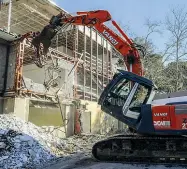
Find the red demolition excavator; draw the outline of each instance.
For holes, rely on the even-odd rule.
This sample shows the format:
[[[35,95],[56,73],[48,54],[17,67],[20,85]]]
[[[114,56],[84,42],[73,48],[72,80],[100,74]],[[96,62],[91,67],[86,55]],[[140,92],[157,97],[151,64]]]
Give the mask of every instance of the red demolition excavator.
[[[169,99],[159,105],[153,105],[152,103],[155,93],[156,87],[153,82],[144,77],[144,72],[141,60],[140,53],[144,53],[140,45],[134,43],[111,18],[111,16],[108,11],[102,10],[96,10],[98,11],[77,12],[77,16],[67,16],[62,13],[52,17],[49,24],[33,39],[32,44],[36,47],[42,44],[44,49],[44,53],[47,53],[49,47],[52,39],[56,34],[60,28],[64,28],[69,25],[83,25],[95,28],[100,34],[106,38],[117,51],[119,51],[124,58],[124,62],[127,67],[128,71],[120,70],[114,76],[105,88],[100,97],[99,102],[103,111],[126,124],[133,130],[133,133],[125,135],[119,135],[111,137],[96,143],[93,147],[92,152],[93,156],[98,160],[106,161],[141,162],[175,163],[187,163],[187,139],[185,136],[187,133],[187,101],[180,99]],[[123,36],[119,36],[103,23],[111,20],[113,24]]]

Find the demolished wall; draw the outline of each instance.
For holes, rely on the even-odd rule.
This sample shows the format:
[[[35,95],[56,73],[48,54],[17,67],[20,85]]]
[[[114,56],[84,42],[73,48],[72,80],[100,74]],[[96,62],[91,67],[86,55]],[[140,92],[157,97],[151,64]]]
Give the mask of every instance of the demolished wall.
[[[53,95],[55,96],[58,90],[61,88],[60,94],[62,94],[62,95],[66,93],[70,98],[73,98],[73,93],[74,77],[74,73],[72,73],[69,77],[68,74],[74,65],[62,59],[57,61],[58,67],[55,67],[55,65],[53,65],[52,61],[50,61],[46,64],[44,68],[39,68],[34,64],[25,65],[23,68],[24,86],[23,90],[29,90],[38,93],[43,93]]]

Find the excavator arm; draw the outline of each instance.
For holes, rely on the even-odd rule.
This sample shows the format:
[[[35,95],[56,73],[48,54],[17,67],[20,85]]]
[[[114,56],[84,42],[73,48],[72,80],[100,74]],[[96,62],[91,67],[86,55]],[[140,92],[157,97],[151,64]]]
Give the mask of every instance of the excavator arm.
[[[143,68],[139,52],[137,48],[138,46],[130,39],[128,37],[114,20],[113,21],[109,12],[105,10],[96,10],[98,11],[78,12],[77,11],[77,16],[66,16],[66,14],[61,13],[57,16],[53,16],[50,21],[50,24],[45,27],[42,31],[40,35],[33,39],[33,43],[36,47],[36,44],[43,43],[44,47],[44,50],[46,53],[51,43],[52,38],[56,35],[57,31],[56,28],[60,26],[61,28],[65,28],[68,25],[79,25],[84,26],[93,27],[108,40],[111,44],[124,58],[125,65],[127,66],[128,71],[132,72],[140,76],[143,76]],[[122,37],[121,37],[105,25],[104,26],[104,22],[111,21],[112,21],[112,23],[122,35]]]

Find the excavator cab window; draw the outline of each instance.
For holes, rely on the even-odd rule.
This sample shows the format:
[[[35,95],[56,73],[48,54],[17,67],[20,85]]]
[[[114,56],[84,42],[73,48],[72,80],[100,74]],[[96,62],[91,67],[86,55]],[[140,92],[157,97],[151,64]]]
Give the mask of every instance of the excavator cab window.
[[[122,72],[115,76],[107,86],[100,96],[99,103],[101,106],[102,110],[118,119],[127,123],[136,123],[141,113],[141,110],[142,104],[146,104],[150,97],[153,85],[151,81],[148,80],[143,77],[141,77],[130,72],[122,71]]]
[[[109,98],[108,96],[109,100],[107,101],[111,102],[112,105],[121,106],[123,106],[129,94],[130,90],[130,81],[126,80],[127,79],[123,79],[119,81],[116,85],[116,87],[112,89],[110,93],[108,94]]]
[[[139,84],[137,90],[135,92],[131,102],[129,106],[129,110],[131,111],[140,112],[141,110],[141,108],[142,104],[146,104],[146,100],[148,99],[146,99],[148,95],[148,90],[149,92],[148,88],[145,87]]]

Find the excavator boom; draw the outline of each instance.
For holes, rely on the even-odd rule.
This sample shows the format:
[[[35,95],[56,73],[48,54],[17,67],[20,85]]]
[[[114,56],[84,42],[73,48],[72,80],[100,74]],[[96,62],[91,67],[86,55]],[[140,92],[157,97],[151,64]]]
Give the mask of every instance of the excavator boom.
[[[43,43],[45,54],[48,49],[51,43],[52,38],[57,34],[56,28],[59,26],[64,29],[67,25],[79,25],[84,26],[93,27],[104,37],[108,40],[111,44],[124,58],[124,62],[127,67],[128,71],[130,71],[141,76],[143,76],[143,72],[144,72],[139,52],[137,47],[141,48],[130,39],[128,37],[111,17],[110,13],[108,11],[104,10],[96,10],[98,11],[81,12],[77,12],[77,16],[66,16],[65,14],[61,13],[57,16],[53,16],[50,21],[50,24],[45,27],[42,31],[40,35],[36,37],[33,41],[33,45],[36,46],[40,43]],[[104,23],[108,21],[112,21],[112,23],[122,35],[122,37],[120,36],[104,24]]]

